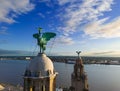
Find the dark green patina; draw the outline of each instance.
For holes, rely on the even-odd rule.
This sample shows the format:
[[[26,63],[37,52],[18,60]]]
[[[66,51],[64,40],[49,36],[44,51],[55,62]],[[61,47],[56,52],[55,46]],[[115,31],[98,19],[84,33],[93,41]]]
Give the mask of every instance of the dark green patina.
[[[33,34],[33,37],[37,39],[37,43],[40,48],[40,53],[44,53],[44,52],[46,49],[47,42],[52,38],[54,38],[56,35],[56,33],[50,32],[40,33],[42,32],[42,28],[39,27],[38,29],[38,33]]]

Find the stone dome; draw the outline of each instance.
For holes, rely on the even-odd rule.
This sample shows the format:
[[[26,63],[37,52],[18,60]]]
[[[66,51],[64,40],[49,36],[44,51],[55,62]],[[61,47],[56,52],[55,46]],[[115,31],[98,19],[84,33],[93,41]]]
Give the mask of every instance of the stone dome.
[[[41,53],[40,55],[40,53],[32,60],[31,61],[27,69],[27,71],[29,71],[31,76],[36,76],[34,75],[39,74],[39,76],[50,76],[48,75],[54,74],[54,67],[52,62],[46,55]]]

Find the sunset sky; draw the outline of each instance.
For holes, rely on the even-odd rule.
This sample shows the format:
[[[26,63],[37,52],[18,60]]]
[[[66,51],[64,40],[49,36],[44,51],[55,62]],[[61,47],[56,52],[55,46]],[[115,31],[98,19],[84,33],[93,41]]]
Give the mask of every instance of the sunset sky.
[[[32,36],[34,33],[38,32],[36,28],[41,27],[43,28],[43,32],[54,32],[58,35],[48,43],[46,53],[49,55],[61,55],[68,56],[66,55],[72,56],[76,55],[76,50],[80,50],[82,51],[81,55],[84,56],[114,56],[112,57],[120,56],[120,0],[0,0],[0,56],[16,56],[21,55],[19,56],[28,55],[35,55],[35,53],[40,50],[37,46],[36,41]]]

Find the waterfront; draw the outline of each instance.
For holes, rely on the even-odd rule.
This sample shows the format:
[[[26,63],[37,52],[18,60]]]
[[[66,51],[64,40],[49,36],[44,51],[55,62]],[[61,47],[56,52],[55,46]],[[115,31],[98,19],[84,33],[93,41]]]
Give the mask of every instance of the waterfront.
[[[85,65],[85,71],[86,71],[88,75],[88,79],[90,91],[119,91],[120,89],[120,85],[119,87],[120,82],[120,78],[119,80],[120,74],[120,66],[118,65],[98,65],[93,64],[89,65]],[[23,75],[27,65],[28,65],[29,61],[9,60],[10,61],[5,60],[4,61],[0,61],[0,82],[8,83],[16,85],[18,84],[22,84],[23,82]],[[71,74],[73,71],[73,64],[67,64],[58,62],[54,62],[55,69],[59,72],[57,79],[57,86],[65,87],[69,87],[70,85],[71,78]]]
[[[113,65],[120,65],[120,57],[82,57],[84,64],[98,64]],[[50,59],[54,62],[58,62],[71,63],[75,63],[76,57],[77,56],[49,56]],[[35,56],[0,56],[0,60],[28,60],[28,61],[33,59]]]

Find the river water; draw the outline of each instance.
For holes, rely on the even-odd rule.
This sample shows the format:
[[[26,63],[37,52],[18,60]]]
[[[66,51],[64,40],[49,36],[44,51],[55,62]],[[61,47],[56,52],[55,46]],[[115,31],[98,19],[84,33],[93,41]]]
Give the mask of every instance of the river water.
[[[88,80],[90,91],[120,91],[120,65],[97,65],[93,64],[91,65],[86,65],[84,66],[88,76]],[[23,82],[23,75],[27,65],[28,65],[29,61],[12,60],[3,60],[5,61],[0,61],[0,82],[8,83],[18,85],[16,84],[21,84],[22,86]],[[69,87],[71,84],[71,73],[73,72],[73,68],[74,64],[68,64],[56,62],[54,64],[55,70],[59,73],[57,77],[57,87],[61,86],[62,87]]]

